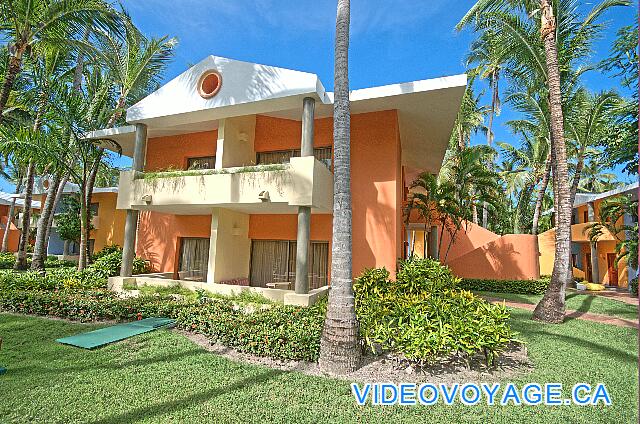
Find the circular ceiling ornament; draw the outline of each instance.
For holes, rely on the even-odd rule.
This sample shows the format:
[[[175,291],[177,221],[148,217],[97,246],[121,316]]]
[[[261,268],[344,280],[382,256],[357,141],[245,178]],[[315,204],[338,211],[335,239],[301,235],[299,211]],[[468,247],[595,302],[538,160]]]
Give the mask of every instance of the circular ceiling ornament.
[[[222,84],[222,78],[219,72],[214,70],[210,70],[203,73],[198,82],[198,93],[202,98],[207,99],[214,97],[220,89]]]

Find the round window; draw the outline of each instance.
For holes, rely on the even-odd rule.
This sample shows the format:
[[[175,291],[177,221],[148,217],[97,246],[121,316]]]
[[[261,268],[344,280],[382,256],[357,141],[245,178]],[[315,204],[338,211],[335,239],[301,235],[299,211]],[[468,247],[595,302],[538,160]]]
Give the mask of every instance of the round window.
[[[207,99],[215,96],[220,89],[222,80],[220,74],[216,71],[211,70],[204,73],[201,77],[198,84],[198,91],[201,97]]]

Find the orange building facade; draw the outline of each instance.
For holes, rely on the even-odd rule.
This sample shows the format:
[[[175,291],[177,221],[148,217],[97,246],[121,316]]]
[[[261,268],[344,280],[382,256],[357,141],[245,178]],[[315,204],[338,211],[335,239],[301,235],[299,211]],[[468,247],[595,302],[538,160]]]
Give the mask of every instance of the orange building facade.
[[[255,288],[267,295],[294,304],[307,304],[330,284],[333,195],[333,93],[327,92],[315,74],[209,56],[126,111],[130,126],[97,131],[88,135],[87,139],[116,141],[124,154],[133,158],[132,170],[121,172],[116,208],[125,212],[123,275],[112,283],[117,285],[128,278],[144,284],[176,284],[222,292],[240,287]],[[466,76],[462,75],[351,91],[350,172],[352,203],[352,260],[354,277],[367,268],[385,267],[393,274],[405,251],[407,231],[403,224],[402,211],[408,184],[404,176],[424,172],[439,173],[466,83]],[[147,276],[131,276],[131,259],[134,254],[149,261],[154,273]]]

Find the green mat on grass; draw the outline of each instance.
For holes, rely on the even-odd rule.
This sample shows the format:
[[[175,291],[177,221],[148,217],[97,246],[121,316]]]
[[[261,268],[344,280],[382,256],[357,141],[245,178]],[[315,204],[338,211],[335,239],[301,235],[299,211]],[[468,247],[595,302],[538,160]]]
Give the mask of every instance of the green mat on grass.
[[[175,320],[164,318],[152,318],[154,317],[123,324],[116,325],[68,337],[55,340],[60,343],[88,349],[93,349],[104,345],[158,329],[175,323]]]

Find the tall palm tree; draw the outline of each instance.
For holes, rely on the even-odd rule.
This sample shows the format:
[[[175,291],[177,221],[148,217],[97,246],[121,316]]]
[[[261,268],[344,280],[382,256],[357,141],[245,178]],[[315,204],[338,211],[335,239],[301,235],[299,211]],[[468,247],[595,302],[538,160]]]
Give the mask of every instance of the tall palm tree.
[[[536,24],[539,31],[541,44],[534,49],[519,49],[511,51],[525,54],[528,58],[536,60],[530,62],[544,78],[549,104],[554,197],[557,221],[554,266],[551,281],[543,298],[536,307],[533,315],[534,319],[552,323],[560,323],[564,321],[565,304],[565,289],[570,279],[571,210],[569,177],[565,139],[564,116],[562,106],[561,75],[559,59],[563,65],[573,63],[576,59],[587,56],[593,37],[600,28],[593,22],[608,8],[615,5],[627,5],[627,1],[608,0],[596,5],[588,15],[582,20],[576,18],[578,3],[573,0],[528,0],[523,1],[507,0],[478,0],[456,26],[460,28],[472,22],[478,22],[491,14],[493,22],[500,22],[499,30],[513,33],[524,18],[538,16]],[[523,41],[522,37],[514,37],[515,42],[520,45]],[[527,68],[527,62],[521,62],[521,66]],[[562,69],[570,70],[570,66]]]
[[[578,189],[585,192],[595,193],[599,193],[614,189],[621,184],[617,180],[618,177],[613,173],[605,171],[605,167],[600,159],[598,154],[591,159],[586,161],[582,170]]]
[[[594,148],[611,132],[614,125],[613,118],[610,112],[620,101],[620,97],[614,92],[604,92],[597,94],[593,94],[581,89],[579,94],[576,98],[575,105],[567,119],[568,129],[568,135],[575,151],[576,163],[570,193],[572,205],[580,184],[587,154],[599,154]]]
[[[476,65],[471,71],[472,74],[488,81],[491,91],[491,105],[487,115],[489,115],[486,133],[487,141],[487,145],[491,147],[494,139],[493,124],[495,116],[499,115],[501,108],[499,84],[500,74],[503,62],[505,57],[505,53],[497,39],[491,31],[487,30],[482,33],[478,40],[474,41],[471,46],[470,52],[467,56],[467,66]],[[488,224],[488,214],[487,205],[483,205],[482,222],[482,226],[486,228]]]
[[[334,195],[331,282],[326,316],[320,344],[319,366],[323,371],[332,374],[343,374],[353,371],[359,367],[361,352],[358,336],[359,332],[358,322],[356,318],[352,276],[352,219],[350,181],[350,114],[348,62],[350,14],[350,0],[338,0],[337,7],[334,74]]]
[[[115,107],[104,127],[111,128],[120,120],[127,106],[147,95],[159,87],[163,73],[172,59],[177,40],[166,36],[148,39],[135,27],[131,21],[125,18],[124,33],[124,39],[120,40],[116,34],[104,31],[95,31],[95,35],[99,60],[102,66],[106,68],[117,96]],[[104,159],[104,148],[98,147],[95,152],[85,193],[86,203],[90,205],[96,179]],[[90,257],[88,237],[90,221],[85,218],[83,234],[80,245],[81,264]]]
[[[108,28],[114,30],[118,28],[117,15],[112,7],[103,0],[14,0],[0,2],[0,34],[9,41],[9,59],[0,94],[0,121],[15,81],[22,70],[24,58],[41,47],[55,45],[74,45],[76,42],[73,37],[78,31],[89,26]]]

